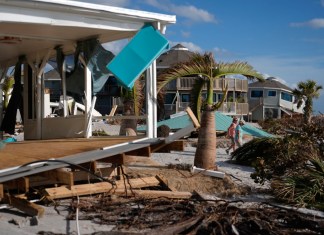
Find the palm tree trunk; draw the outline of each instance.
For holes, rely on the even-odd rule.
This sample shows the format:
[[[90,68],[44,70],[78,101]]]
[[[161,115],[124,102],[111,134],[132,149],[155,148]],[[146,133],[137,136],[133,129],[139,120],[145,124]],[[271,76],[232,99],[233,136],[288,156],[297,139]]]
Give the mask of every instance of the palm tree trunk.
[[[313,104],[312,100],[309,98],[307,98],[305,103],[304,112],[304,119],[306,124],[309,124],[311,121],[312,116]]]
[[[137,120],[135,119],[123,119],[121,123],[121,125],[119,135],[124,136],[136,136],[137,122]],[[124,100],[124,105],[123,116],[133,116],[135,115],[134,108],[134,101],[130,100],[126,100],[125,102]]]
[[[198,140],[197,150],[196,151],[194,161],[194,165],[197,167],[205,169],[217,169],[217,166],[215,165],[216,157],[216,143],[215,120],[215,115],[214,111],[208,109],[202,113],[201,122],[201,126],[199,131]]]

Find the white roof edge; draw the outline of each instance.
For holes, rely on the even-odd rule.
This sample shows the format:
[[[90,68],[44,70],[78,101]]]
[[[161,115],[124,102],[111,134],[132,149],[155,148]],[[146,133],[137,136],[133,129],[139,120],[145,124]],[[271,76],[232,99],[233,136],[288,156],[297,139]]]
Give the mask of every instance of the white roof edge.
[[[282,88],[281,88],[265,87],[267,86],[263,87],[248,87],[248,89],[261,89],[274,90],[285,91],[291,93],[293,92],[290,90],[289,90]]]
[[[74,11],[78,10],[84,13],[85,9],[88,12],[92,10],[96,13],[103,12],[115,14],[122,16],[136,18],[144,18],[148,20],[162,21],[166,23],[170,23],[171,24],[176,22],[176,16],[150,12],[130,9],[111,6],[80,2],[77,1],[63,0],[7,0],[0,0],[0,3],[8,5],[23,7],[24,6],[32,6],[34,10],[35,8],[51,10],[49,9],[56,9],[61,7],[65,7],[64,10],[67,11]],[[72,8],[65,8],[69,6]]]

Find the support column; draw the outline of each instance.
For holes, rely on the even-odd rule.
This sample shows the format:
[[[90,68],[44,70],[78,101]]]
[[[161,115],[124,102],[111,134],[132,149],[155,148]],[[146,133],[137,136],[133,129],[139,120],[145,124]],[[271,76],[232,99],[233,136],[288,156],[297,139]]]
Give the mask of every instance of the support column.
[[[42,85],[42,81],[44,70],[49,58],[51,51],[52,50],[48,50],[47,54],[45,56],[42,61],[42,63],[38,69],[37,70],[36,84],[37,88],[36,112],[37,132],[37,139],[42,139],[42,112],[43,114],[42,105],[42,98],[43,94]]]
[[[3,112],[4,104],[3,95],[3,91],[2,84],[0,84],[0,126],[1,126],[3,118]],[[0,83],[1,83],[3,79],[4,79],[6,75],[8,70],[8,66],[4,67],[6,68],[0,68],[0,73],[1,71],[0,78]],[[3,133],[4,132],[0,131],[0,140],[4,139],[3,138]]]
[[[156,64],[156,60],[154,60],[151,66],[152,66],[152,75],[153,73],[152,80],[152,85],[153,103],[153,138],[157,138],[157,102],[157,79]]]
[[[66,62],[65,57],[63,61],[62,72],[62,86],[63,102],[63,113],[64,117],[67,117],[68,115],[68,108],[67,99],[66,82]]]
[[[80,54],[79,59],[82,63],[84,66],[85,88],[85,105],[84,103],[85,109],[85,119],[84,136],[85,138],[89,138],[92,134],[92,127],[90,118],[92,118],[91,111],[91,98],[92,93],[91,78],[91,72],[86,63],[83,57]],[[90,125],[87,124],[90,123]]]
[[[156,80],[156,65],[154,61],[146,71],[146,88],[147,116],[147,137],[152,138],[156,138],[157,136],[157,101]]]

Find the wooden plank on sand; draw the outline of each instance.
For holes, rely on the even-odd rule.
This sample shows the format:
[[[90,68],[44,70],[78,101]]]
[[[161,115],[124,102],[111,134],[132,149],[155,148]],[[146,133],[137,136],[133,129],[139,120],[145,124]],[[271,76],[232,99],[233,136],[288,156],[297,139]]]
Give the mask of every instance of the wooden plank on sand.
[[[44,213],[44,208],[34,203],[27,201],[29,200],[14,197],[14,196],[7,194],[5,196],[5,201],[10,205],[22,211],[31,216],[35,216],[42,217]]]
[[[128,180],[125,185],[124,181],[121,180],[116,182],[116,186],[112,186],[109,182],[102,182],[90,184],[73,185],[70,189],[65,186],[58,187],[54,188],[49,188],[45,189],[47,199],[55,199],[71,197],[78,196],[95,194],[102,193],[113,193],[117,191],[116,193],[120,194],[125,192],[125,189],[136,188],[140,188],[154,186],[158,186],[161,182],[155,177],[147,177],[143,178],[132,179]]]

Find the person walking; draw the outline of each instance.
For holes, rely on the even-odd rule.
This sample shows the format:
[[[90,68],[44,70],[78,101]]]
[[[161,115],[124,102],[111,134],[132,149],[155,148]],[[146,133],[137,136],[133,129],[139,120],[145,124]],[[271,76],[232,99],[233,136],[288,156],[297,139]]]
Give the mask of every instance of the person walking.
[[[240,120],[238,125],[236,126],[235,133],[235,143],[239,146],[237,147],[241,147],[243,144],[243,131],[242,126],[244,126],[244,121],[242,120]]]
[[[226,153],[229,154],[230,149],[234,149],[232,150],[235,151],[235,132],[238,120],[237,117],[234,117],[231,124],[228,129],[227,132],[227,137],[231,140],[231,144],[227,150],[226,148]]]

